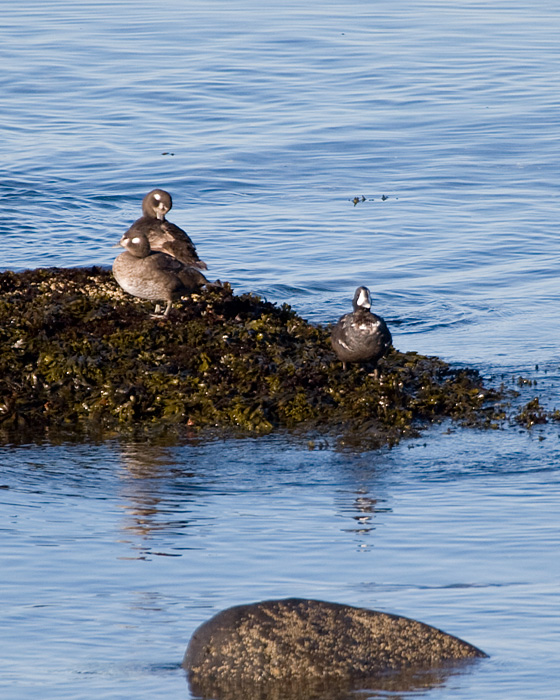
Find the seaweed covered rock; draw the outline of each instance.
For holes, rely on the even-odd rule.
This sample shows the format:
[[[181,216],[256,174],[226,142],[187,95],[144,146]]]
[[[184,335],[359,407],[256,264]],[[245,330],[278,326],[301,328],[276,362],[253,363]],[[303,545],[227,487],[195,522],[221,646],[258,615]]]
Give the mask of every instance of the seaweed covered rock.
[[[393,351],[380,362],[381,380],[375,378],[366,364],[343,371],[330,346],[329,328],[308,323],[286,305],[277,306],[251,294],[234,295],[228,283],[177,301],[168,322],[149,317],[150,304],[123,294],[109,271],[101,268],[55,269],[0,273],[0,428],[7,430],[68,430],[95,434],[137,431],[157,431],[180,428],[264,434],[276,429],[299,429],[343,436],[346,441],[372,446],[395,443],[404,436],[412,436],[429,423],[449,418],[478,427],[494,425],[503,416],[498,394],[485,388],[477,372],[453,369],[437,358]]]
[[[251,685],[269,687],[280,684],[283,690],[291,683],[318,680],[345,681],[367,679],[374,682],[384,675],[415,669],[426,669],[487,656],[484,652],[464,641],[430,626],[412,619],[362,608],[314,600],[292,598],[267,601],[233,607],[219,613],[196,629],[187,648],[182,664],[187,672],[193,693],[206,697],[221,697],[236,696],[235,688],[249,689]],[[262,696],[255,693],[245,697]]]

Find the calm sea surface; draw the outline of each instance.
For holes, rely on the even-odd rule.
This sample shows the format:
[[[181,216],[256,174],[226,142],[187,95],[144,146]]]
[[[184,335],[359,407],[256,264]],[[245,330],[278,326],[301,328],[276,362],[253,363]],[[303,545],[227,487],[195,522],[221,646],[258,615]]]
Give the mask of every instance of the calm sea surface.
[[[117,239],[140,213],[141,198],[152,187],[164,187],[175,197],[170,219],[189,231],[214,277],[291,305],[306,318],[327,323],[347,311],[356,285],[370,286],[376,310],[388,320],[397,348],[432,354],[509,382],[521,375],[539,381],[523,395],[560,407],[559,373],[560,5],[552,0],[308,1],[203,0],[66,2],[5,2],[0,15],[0,269],[112,264]],[[181,444],[0,444],[0,694],[9,700],[147,700],[191,697],[179,662],[195,626],[226,606],[272,597],[312,597],[381,609],[416,618],[469,640],[489,653],[490,658],[432,687],[398,696],[461,700],[558,698],[560,683],[560,429],[552,424],[527,432],[510,425],[489,434],[439,427],[390,451],[356,454],[338,451],[328,442],[313,451],[288,436]]]

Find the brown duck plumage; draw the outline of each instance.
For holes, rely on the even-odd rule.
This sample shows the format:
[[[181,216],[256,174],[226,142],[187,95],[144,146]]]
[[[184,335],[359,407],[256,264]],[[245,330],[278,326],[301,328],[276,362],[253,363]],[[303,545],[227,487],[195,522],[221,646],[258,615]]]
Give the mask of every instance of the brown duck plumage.
[[[163,316],[168,316],[173,300],[184,294],[197,290],[208,281],[197,268],[185,264],[173,257],[164,253],[152,251],[147,237],[142,231],[136,231],[131,234],[130,230],[120,239],[120,245],[126,249],[115,260],[113,266],[113,273],[118,283],[124,291],[134,296],[158,302],[166,300],[167,304]]]
[[[174,224],[166,220],[165,216],[172,207],[172,199],[169,193],[161,189],[154,189],[145,196],[142,204],[143,216],[135,221],[127,232],[132,237],[138,233],[143,233],[148,239],[152,251],[165,253],[188,265],[202,269],[207,269],[206,263],[199,258],[194,244],[186,232]]]

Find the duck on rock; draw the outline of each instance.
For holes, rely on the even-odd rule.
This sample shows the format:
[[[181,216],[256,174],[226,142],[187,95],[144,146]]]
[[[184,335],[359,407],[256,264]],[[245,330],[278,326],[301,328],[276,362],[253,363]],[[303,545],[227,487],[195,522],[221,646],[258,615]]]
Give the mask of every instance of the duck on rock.
[[[132,237],[139,233],[143,233],[148,238],[152,251],[165,253],[175,258],[183,263],[203,270],[207,269],[206,263],[199,258],[194,243],[184,230],[172,223],[166,220],[165,216],[172,207],[172,197],[167,191],[160,189],[154,189],[145,196],[142,203],[143,216],[135,221],[127,232]]]
[[[371,307],[371,296],[368,287],[361,286],[356,289],[353,301],[354,312],[343,315],[333,328],[331,336],[331,344],[336,354],[343,364],[345,370],[347,362],[364,362],[368,361],[375,364],[387,353],[392,343],[392,336],[384,320],[370,311]]]
[[[121,237],[119,244],[126,250],[114,260],[113,271],[116,280],[123,290],[134,296],[158,302],[166,301],[167,305],[162,317],[168,317],[173,301],[184,294],[195,291],[208,282],[200,270],[192,266],[187,265],[175,258],[162,252],[152,251],[146,234],[138,230],[131,233],[131,229]],[[159,310],[159,303],[156,307],[156,316]]]

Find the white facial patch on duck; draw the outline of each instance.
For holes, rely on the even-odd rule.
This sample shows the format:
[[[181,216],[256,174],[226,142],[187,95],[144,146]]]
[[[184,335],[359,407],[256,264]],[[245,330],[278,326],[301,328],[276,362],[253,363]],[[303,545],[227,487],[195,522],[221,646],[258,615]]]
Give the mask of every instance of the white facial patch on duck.
[[[161,195],[158,193],[154,193],[153,197],[159,202],[161,199]]]
[[[358,297],[357,302],[356,301],[358,307],[370,309],[371,305],[367,291],[366,291],[362,289]]]
[[[130,239],[130,242],[135,245],[138,245],[141,241],[142,240],[138,237],[133,237],[135,238]]]

